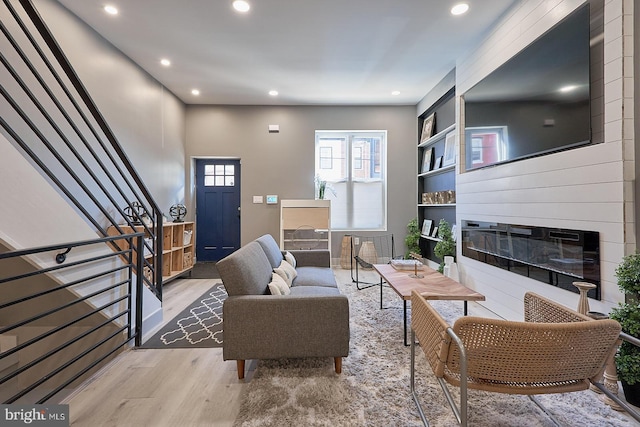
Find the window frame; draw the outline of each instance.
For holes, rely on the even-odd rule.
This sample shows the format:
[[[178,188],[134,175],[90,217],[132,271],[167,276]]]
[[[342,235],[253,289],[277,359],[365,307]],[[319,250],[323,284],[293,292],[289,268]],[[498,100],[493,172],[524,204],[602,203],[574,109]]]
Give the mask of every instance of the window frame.
[[[343,182],[347,182],[347,195],[346,208],[347,212],[346,227],[340,227],[334,226],[333,217],[331,228],[335,231],[387,231],[388,223],[388,191],[387,158],[388,136],[387,130],[315,130],[315,176],[320,176],[324,169],[320,167],[323,160],[326,165],[326,160],[320,156],[320,140],[329,138],[342,139],[346,142],[346,178],[335,181],[326,181],[330,184]],[[357,183],[368,182],[366,181],[381,182],[382,188],[380,213],[381,217],[381,227],[358,227],[354,213],[353,186]],[[363,179],[354,178],[354,170],[364,170],[365,155],[364,150],[360,150],[361,155],[358,159],[354,158],[354,142],[366,138],[378,139],[380,146],[379,150],[371,150],[373,154],[370,159],[365,160],[371,162],[369,178]],[[360,168],[355,167],[358,160],[360,161]],[[332,166],[336,164],[332,156]],[[333,208],[330,215],[334,215]],[[332,199],[330,194],[326,193]]]

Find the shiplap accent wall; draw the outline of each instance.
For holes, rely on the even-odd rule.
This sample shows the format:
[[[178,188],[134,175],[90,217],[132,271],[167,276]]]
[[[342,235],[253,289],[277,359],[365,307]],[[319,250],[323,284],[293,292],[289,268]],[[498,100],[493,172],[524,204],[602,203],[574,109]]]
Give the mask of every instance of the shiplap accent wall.
[[[615,281],[614,271],[623,256],[635,250],[634,210],[633,79],[633,0],[604,0],[604,94],[594,93],[595,98],[604,95],[604,143],[462,174],[465,165],[459,165],[457,172],[457,223],[465,219],[599,231],[601,246],[602,301],[590,300],[591,310],[607,313],[612,306],[623,300]],[[459,107],[464,104],[460,95],[585,2],[577,0],[530,0],[519,3],[504,17],[478,49],[457,63],[456,89]],[[522,300],[525,292],[531,290],[573,307],[577,306],[578,295],[461,256],[459,246],[458,261],[463,283],[486,295],[484,306],[503,318],[522,319]],[[463,108],[459,108],[459,124],[464,124]],[[460,144],[460,159],[464,159],[464,145]]]

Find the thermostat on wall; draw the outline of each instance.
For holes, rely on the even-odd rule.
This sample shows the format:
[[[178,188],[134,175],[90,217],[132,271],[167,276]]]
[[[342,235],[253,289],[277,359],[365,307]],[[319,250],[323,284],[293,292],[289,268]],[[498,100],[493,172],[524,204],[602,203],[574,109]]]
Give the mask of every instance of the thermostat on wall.
[[[278,202],[278,196],[276,195],[267,195],[266,198],[266,203],[269,204],[277,204]]]

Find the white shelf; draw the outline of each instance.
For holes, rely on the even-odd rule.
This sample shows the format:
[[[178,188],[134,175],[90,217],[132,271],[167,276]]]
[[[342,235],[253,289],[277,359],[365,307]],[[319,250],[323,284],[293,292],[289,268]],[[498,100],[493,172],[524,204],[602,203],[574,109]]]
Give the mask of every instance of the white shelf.
[[[427,147],[438,141],[442,139],[450,132],[456,128],[456,124],[455,123],[434,135],[425,141],[418,144],[418,147]]]
[[[438,169],[418,174],[418,177],[426,177],[449,171],[455,169],[455,164],[453,164]]]
[[[422,234],[419,236],[425,239],[437,242],[440,242],[442,239],[430,236],[427,236]]]
[[[446,204],[418,204],[418,207],[454,207],[457,205],[454,203],[450,203]]]

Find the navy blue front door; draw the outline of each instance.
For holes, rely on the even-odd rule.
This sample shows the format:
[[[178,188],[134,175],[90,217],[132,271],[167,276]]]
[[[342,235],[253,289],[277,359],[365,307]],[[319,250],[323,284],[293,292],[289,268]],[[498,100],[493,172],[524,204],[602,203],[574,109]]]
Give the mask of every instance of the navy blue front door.
[[[240,247],[240,160],[208,159],[196,159],[196,255],[197,261],[218,261],[234,251]]]

